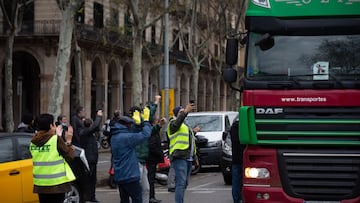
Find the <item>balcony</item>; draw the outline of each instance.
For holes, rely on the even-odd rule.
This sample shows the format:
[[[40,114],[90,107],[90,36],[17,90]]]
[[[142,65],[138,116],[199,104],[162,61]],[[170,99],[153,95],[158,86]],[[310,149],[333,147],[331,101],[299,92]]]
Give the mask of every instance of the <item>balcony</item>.
[[[28,35],[35,36],[51,36],[58,35],[60,31],[60,20],[40,20],[36,21],[23,21],[23,23],[20,31],[17,36],[30,36]],[[6,35],[6,29],[7,25],[2,21],[0,21],[0,35],[2,36]]]

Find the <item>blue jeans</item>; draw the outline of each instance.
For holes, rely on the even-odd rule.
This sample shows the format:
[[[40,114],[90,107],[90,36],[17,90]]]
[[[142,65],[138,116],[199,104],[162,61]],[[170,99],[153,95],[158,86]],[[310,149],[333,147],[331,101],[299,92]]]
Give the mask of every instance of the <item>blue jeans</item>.
[[[242,193],[241,195],[242,189],[242,164],[232,164],[232,194],[234,202],[235,203],[240,203],[242,200]]]
[[[175,159],[173,160],[172,160],[171,164],[174,169],[175,173],[175,203],[183,203],[184,201],[184,196],[185,190],[188,184],[189,179],[191,174],[192,162],[184,159]]]
[[[142,189],[139,181],[135,181],[135,182],[126,183],[122,184],[118,184],[119,191],[120,195],[120,202],[123,203],[130,203],[129,198],[129,196],[132,200],[132,203],[142,203]]]

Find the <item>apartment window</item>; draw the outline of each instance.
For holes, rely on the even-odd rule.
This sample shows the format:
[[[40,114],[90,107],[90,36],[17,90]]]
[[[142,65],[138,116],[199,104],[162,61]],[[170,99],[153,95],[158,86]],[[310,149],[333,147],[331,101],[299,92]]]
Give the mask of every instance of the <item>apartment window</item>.
[[[119,27],[119,13],[117,9],[113,8],[111,8],[110,13],[110,21],[109,19],[110,26],[115,27]]]
[[[214,56],[217,57],[219,56],[219,48],[218,44],[214,44]]]
[[[183,43],[184,47],[184,52],[186,47],[187,50],[189,47],[189,33],[186,33],[184,36],[184,45]]]
[[[96,2],[94,2],[94,27],[101,28],[105,27],[104,26],[103,21],[103,5]]]
[[[146,39],[146,30],[147,29],[143,30],[142,37],[142,38],[145,43]]]
[[[152,25],[151,28],[151,44],[156,44],[156,29],[155,25]]]
[[[32,3],[27,4],[24,11],[22,23],[20,33],[27,34],[32,34],[34,31],[34,2],[30,2]],[[4,5],[5,11],[11,22],[15,21],[14,20],[14,16],[13,13],[14,11],[12,7],[12,4],[14,4],[10,1],[4,1]],[[7,21],[6,21],[4,17],[2,17],[3,29],[4,34],[9,28],[9,25]],[[44,32],[43,30],[39,31],[40,32]]]
[[[84,10],[85,12],[84,5],[84,1],[78,9],[77,9],[75,17],[76,22],[79,23],[83,24],[84,22]]]
[[[129,37],[132,36],[132,28],[131,17],[129,12],[127,12],[124,17],[125,29],[125,35]]]
[[[179,35],[178,37],[179,31],[175,29],[173,31],[173,40],[176,40],[172,43],[174,43],[172,49],[175,50],[179,50]]]

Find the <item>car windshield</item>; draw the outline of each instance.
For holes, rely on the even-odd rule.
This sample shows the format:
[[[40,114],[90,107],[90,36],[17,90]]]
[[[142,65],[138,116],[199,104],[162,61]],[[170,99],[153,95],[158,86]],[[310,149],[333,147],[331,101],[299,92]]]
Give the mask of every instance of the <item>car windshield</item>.
[[[187,116],[185,122],[192,128],[199,126],[200,128],[200,132],[222,131],[223,131],[222,126],[222,116],[220,115],[194,115],[192,116]]]
[[[256,33],[250,33],[249,38],[247,69],[246,77],[250,80],[289,80],[289,78],[295,78],[298,80],[310,81],[323,80],[360,80],[360,35],[337,35],[315,36],[273,36]],[[266,39],[274,40],[273,46],[263,49],[261,47],[261,42],[266,42]],[[267,35],[269,37],[264,40]]]

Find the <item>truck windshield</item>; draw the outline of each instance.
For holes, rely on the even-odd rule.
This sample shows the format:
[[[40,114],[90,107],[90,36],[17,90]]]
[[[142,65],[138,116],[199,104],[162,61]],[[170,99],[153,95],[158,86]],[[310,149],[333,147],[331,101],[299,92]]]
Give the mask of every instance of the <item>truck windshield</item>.
[[[296,77],[297,80],[311,81],[318,80],[360,80],[360,35],[346,35],[306,36],[271,36],[274,40],[274,46],[266,50],[262,50],[259,45],[259,40],[265,35],[257,33],[249,33],[249,39],[247,57],[248,58],[246,76],[250,80],[277,80],[281,81]]]

